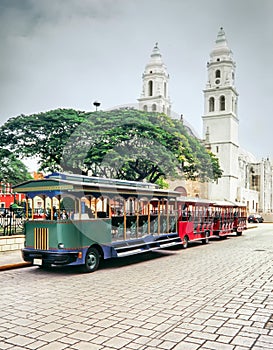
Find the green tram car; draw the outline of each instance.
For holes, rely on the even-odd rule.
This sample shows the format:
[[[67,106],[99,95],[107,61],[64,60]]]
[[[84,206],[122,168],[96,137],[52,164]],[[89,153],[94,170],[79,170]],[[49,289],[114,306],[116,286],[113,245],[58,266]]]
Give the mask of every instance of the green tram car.
[[[27,219],[25,223],[25,246],[22,250],[23,260],[46,268],[52,265],[82,265],[84,272],[94,272],[98,267],[101,259],[120,257],[131,255],[178,245],[182,242],[177,230],[177,202],[178,192],[159,189],[155,184],[84,176],[60,173],[54,173],[41,180],[31,180],[15,186],[14,191],[26,194],[26,215]],[[39,197],[42,215],[36,215],[34,208]]]

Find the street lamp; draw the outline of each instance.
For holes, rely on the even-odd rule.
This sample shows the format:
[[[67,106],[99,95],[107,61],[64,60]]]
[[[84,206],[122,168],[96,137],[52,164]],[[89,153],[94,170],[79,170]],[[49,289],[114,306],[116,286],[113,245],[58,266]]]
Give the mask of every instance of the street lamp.
[[[93,104],[96,108],[96,112],[98,108],[101,104],[101,103],[97,101],[96,100]]]

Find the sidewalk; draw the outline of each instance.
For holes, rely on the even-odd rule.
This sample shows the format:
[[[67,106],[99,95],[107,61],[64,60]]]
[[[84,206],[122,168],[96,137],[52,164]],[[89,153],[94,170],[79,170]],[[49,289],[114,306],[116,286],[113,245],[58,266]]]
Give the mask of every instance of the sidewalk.
[[[3,270],[11,269],[21,267],[25,267],[30,266],[30,264],[23,261],[21,254],[21,250],[15,250],[13,251],[6,251],[0,252],[0,271]]]

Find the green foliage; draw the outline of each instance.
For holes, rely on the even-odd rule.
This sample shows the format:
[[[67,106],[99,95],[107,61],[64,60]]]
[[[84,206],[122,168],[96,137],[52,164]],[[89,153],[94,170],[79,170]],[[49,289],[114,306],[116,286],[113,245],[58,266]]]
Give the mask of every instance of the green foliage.
[[[94,176],[100,176],[141,181],[145,179],[150,182],[159,182],[168,177],[177,178],[182,177],[188,179],[203,181],[214,180],[221,176],[218,160],[212,153],[208,152],[200,141],[188,133],[180,121],[171,119],[163,114],[149,113],[131,109],[123,109],[86,113],[73,110],[59,109],[54,111],[26,116],[22,115],[11,119],[0,129],[0,146],[7,147],[12,151],[21,156],[38,156],[40,160],[40,170],[49,171],[70,171],[74,173],[90,174]]]
[[[169,185],[166,180],[161,177],[162,178],[159,178],[156,182],[156,184],[160,187],[158,188],[164,189],[168,189],[169,187]]]
[[[8,147],[8,149],[22,158],[36,156],[40,158],[40,170],[53,171],[59,169],[62,154],[62,150],[70,136],[77,126],[81,124],[84,120],[81,116],[81,112],[77,112],[73,110],[61,109],[56,110],[43,113],[35,114],[28,116],[22,115],[9,119],[0,129],[0,147]]]
[[[6,182],[15,185],[26,180],[31,179],[31,177],[26,167],[21,161],[16,158],[15,154],[11,153],[9,150],[5,149],[0,149],[0,181]]]

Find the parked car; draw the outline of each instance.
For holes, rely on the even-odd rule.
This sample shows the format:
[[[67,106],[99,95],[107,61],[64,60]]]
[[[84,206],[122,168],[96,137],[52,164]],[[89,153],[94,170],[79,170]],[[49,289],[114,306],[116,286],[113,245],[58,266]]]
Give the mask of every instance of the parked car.
[[[262,223],[264,221],[263,217],[259,214],[252,214],[248,216],[248,223]]]

